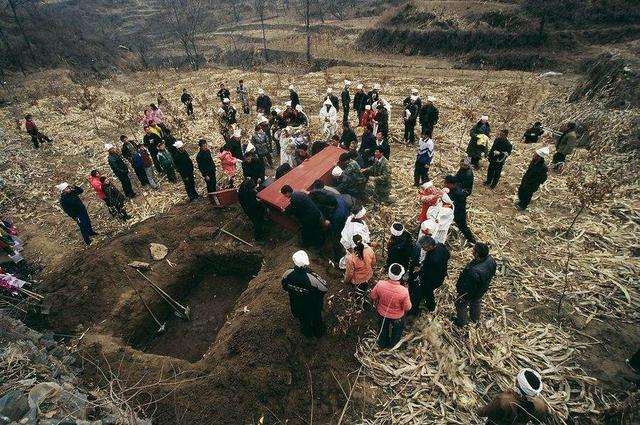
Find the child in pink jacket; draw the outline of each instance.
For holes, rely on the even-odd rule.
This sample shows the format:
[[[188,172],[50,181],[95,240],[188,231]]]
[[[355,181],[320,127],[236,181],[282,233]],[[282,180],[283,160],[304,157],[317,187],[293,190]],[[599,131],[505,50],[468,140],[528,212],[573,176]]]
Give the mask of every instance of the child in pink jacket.
[[[220,148],[220,151],[217,155],[221,163],[222,168],[225,176],[226,174],[228,181],[226,185],[227,188],[231,188],[234,187],[234,180],[237,173],[237,165],[235,164],[242,162],[242,161],[234,157],[226,145]],[[225,187],[224,183],[222,187]]]
[[[404,316],[412,308],[408,289],[402,285],[401,280],[405,272],[404,267],[394,262],[389,268],[388,275],[390,280],[382,280],[377,282],[370,295],[371,300],[377,305],[377,311],[379,318],[379,326],[377,331],[379,332],[378,345],[382,348],[389,348],[395,346],[401,338],[404,327]]]

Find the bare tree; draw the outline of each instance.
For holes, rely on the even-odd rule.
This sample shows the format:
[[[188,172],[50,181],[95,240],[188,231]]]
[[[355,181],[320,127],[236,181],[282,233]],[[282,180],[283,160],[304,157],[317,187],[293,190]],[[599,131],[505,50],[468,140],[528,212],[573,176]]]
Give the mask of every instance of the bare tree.
[[[310,12],[311,0],[304,0],[304,15],[305,21],[306,43],[306,59],[309,63],[312,59],[311,50],[311,44],[310,21]]]
[[[266,40],[266,35],[264,19],[265,17],[265,0],[254,0],[254,7],[257,14],[260,19],[262,32],[263,50],[263,57],[265,62],[269,61],[268,60],[268,56]]]
[[[34,52],[32,46],[31,42],[25,31],[22,20],[17,10],[18,7],[27,5],[29,3],[33,3],[33,0],[8,0],[8,4],[10,8],[15,23],[18,28],[26,46],[33,63],[37,63],[36,57]]]

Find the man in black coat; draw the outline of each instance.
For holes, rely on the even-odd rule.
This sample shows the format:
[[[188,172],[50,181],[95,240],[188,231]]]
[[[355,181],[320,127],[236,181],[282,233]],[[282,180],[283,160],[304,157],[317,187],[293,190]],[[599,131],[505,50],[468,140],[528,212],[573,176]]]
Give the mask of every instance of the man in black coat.
[[[340,101],[337,96],[336,97],[333,93],[333,89],[329,87],[326,91],[326,95],[324,100],[328,99],[335,108],[337,112],[339,112],[340,106]]]
[[[362,83],[357,85],[357,91],[354,96],[353,101],[353,109],[357,112],[358,116],[358,121],[359,121],[365,109],[365,106],[369,103],[367,94],[364,91]]]
[[[207,141],[203,139],[198,140],[199,150],[196,156],[196,161],[199,169],[205,181],[208,193],[216,192],[216,168]]]
[[[221,103],[224,103],[224,99],[230,99],[230,93],[228,89],[226,88],[224,83],[220,83],[219,88],[220,86],[220,88],[217,93],[217,97],[220,99]]]
[[[456,181],[460,188],[466,191],[468,195],[472,194],[474,182],[474,173],[470,163],[468,159],[463,159],[460,164],[459,169],[455,175]]]
[[[373,89],[367,93],[367,103],[368,105],[372,105],[379,100],[379,95],[380,85],[376,83],[375,85],[374,83]]]
[[[469,243],[473,244],[477,243],[475,237],[468,226],[467,219],[467,208],[466,204],[468,195],[468,192],[461,188],[457,182],[457,180],[454,176],[448,175],[445,178],[445,185],[449,190],[448,197],[452,200],[454,207],[454,222],[460,231]]]
[[[424,299],[428,312],[435,312],[436,304],[434,291],[442,285],[447,275],[448,263],[450,256],[449,250],[444,244],[436,242],[431,236],[426,236],[420,239],[419,243],[421,251],[419,255],[424,257],[420,264],[420,269],[418,275],[410,282],[409,289],[411,300],[412,308],[409,313],[416,316],[420,314],[420,304]]]
[[[343,121],[343,129],[342,134],[340,138],[340,147],[346,150],[350,150],[353,147],[357,145],[357,136],[355,132],[351,127],[348,121]]]
[[[376,147],[376,139],[373,133],[371,126],[367,126],[362,136],[362,140],[358,152],[360,156],[362,168],[368,168],[373,162],[373,157]]]
[[[412,94],[403,101],[404,109],[403,113],[404,129],[404,142],[411,145],[415,143],[415,126],[421,107],[421,102],[415,90],[412,90]]]
[[[473,253],[474,257],[472,261],[468,263],[461,273],[456,284],[457,294],[457,298],[455,302],[456,312],[455,325],[462,327],[468,323],[469,313],[473,322],[476,323],[480,320],[482,298],[489,288],[490,283],[496,272],[497,265],[495,261],[489,253],[489,249],[487,245],[483,243],[477,243],[474,247]]]
[[[258,89],[258,96],[256,99],[256,112],[261,113],[267,118],[271,112],[272,102],[269,96],[265,94],[264,89]]]
[[[410,270],[409,265],[415,245],[411,234],[407,232],[402,224],[398,222],[394,222],[390,228],[391,236],[387,244],[387,257],[384,269],[388,269],[393,263],[397,263],[403,266],[405,270]]]
[[[504,129],[501,132],[499,137],[495,139],[493,144],[488,154],[489,165],[488,168],[486,181],[483,183],[493,189],[495,188],[501,176],[502,169],[507,158],[512,152],[512,145],[508,139],[508,130]]]
[[[516,207],[520,210],[524,210],[528,207],[533,195],[546,180],[548,175],[548,167],[544,160],[550,155],[549,147],[544,147],[537,150],[522,179],[518,191],[518,195],[519,201]]]
[[[348,121],[351,101],[350,88],[351,81],[345,80],[344,83],[344,88],[341,94],[341,100],[343,111],[343,123]]]
[[[420,110],[419,116],[419,120],[421,127],[422,134],[427,130],[428,130],[430,134],[433,134],[433,130],[438,121],[439,117],[439,110],[432,102],[436,100],[433,96],[428,96],[426,101]]]
[[[540,137],[544,134],[544,130],[541,122],[535,122],[532,127],[531,127],[524,132],[522,139],[525,143],[529,144],[538,142]]]
[[[296,108],[296,106],[300,104],[300,99],[298,94],[295,90],[294,86],[290,84],[289,89],[290,95],[291,107],[294,111]]]
[[[83,192],[82,188],[75,186],[71,186],[66,183],[62,183],[56,186],[61,192],[59,200],[60,205],[64,212],[78,224],[84,242],[88,245],[91,243],[91,237],[98,234],[93,230],[89,216],[85,206],[79,196]]]
[[[251,178],[245,178],[238,190],[239,202],[243,210],[253,224],[254,236],[255,240],[260,244],[264,242],[265,220],[265,216],[267,211],[264,205],[257,199],[258,189],[257,182]]]
[[[265,170],[264,161],[260,157],[256,155],[254,149],[245,153],[243,162],[242,163],[242,168],[244,177],[250,177],[254,179],[258,184],[262,184],[265,179]]]
[[[309,337],[313,336],[320,337],[324,334],[325,327],[322,317],[323,301],[327,288],[326,282],[310,269],[310,263],[308,255],[305,251],[297,251],[293,256],[294,268],[287,270],[282,277],[282,286],[284,290],[288,292],[292,315],[299,320],[301,331],[305,337]]]
[[[179,140],[174,143],[174,147],[176,147],[176,151],[173,157],[175,166],[183,181],[190,202],[197,198],[199,196],[195,188],[194,169],[193,163],[188,153],[184,147],[184,143]]]
[[[192,95],[187,92],[186,88],[184,88],[181,97],[181,101],[185,106],[187,115],[189,116],[193,116],[194,115],[193,106],[192,101],[193,103],[193,99]]]
[[[294,192],[290,185],[284,185],[279,192],[289,199],[291,203],[285,208],[285,213],[293,215],[299,223],[301,228],[300,239],[300,244],[302,247],[313,246],[321,247],[324,241],[324,232],[323,228],[324,222],[324,218],[320,210],[305,192]]]
[[[136,196],[135,192],[133,190],[129,176],[129,169],[122,156],[118,153],[116,147],[110,144],[106,144],[105,147],[108,152],[108,163],[115,175],[121,183],[125,194],[127,197],[132,198]]]
[[[390,158],[390,145],[386,139],[385,138],[383,133],[379,131],[376,135],[376,145],[375,149],[379,149],[382,153],[385,158],[388,159]]]
[[[380,101],[377,106],[377,110],[375,120],[378,123],[377,132],[381,132],[384,138],[385,142],[388,142],[389,126],[389,114],[387,110]]]

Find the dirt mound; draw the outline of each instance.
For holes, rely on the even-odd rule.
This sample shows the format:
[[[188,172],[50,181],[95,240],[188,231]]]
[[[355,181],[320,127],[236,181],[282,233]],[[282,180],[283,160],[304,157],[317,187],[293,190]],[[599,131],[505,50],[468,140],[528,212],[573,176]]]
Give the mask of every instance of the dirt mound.
[[[585,70],[586,76],[585,80],[576,87],[569,100],[574,101],[581,99],[598,100],[602,101],[606,107],[618,109],[634,108],[640,106],[640,72],[637,66],[634,66],[623,58],[610,53],[604,53],[592,62],[588,63]]]
[[[214,223],[250,241],[250,228],[241,221],[237,207],[214,212],[205,201],[190,205],[176,207],[169,212],[133,226],[130,233],[113,239],[110,243],[90,247],[76,259],[70,259],[45,278],[51,302],[50,326],[58,330],[90,329],[83,339],[83,358],[87,360],[87,379],[105,384],[105,374],[112,380],[116,376],[133,386],[140,381],[148,385],[153,402],[150,406],[158,423],[246,423],[264,416],[270,421],[289,419],[291,423],[303,422],[311,416],[325,424],[340,413],[345,399],[340,387],[348,389],[347,375],[358,367],[354,356],[359,326],[367,314],[355,313],[346,332],[342,322],[349,294],[341,285],[332,284],[327,298],[328,336],[319,340],[303,338],[289,312],[288,300],[280,284],[280,276],[291,263],[291,255],[296,249],[290,235],[273,235],[271,244],[263,253],[215,231]],[[152,270],[145,273],[157,284],[192,309],[192,320],[187,323],[174,318],[166,305],[144,282],[139,274],[125,265],[132,260],[150,262]],[[149,242],[163,243],[169,249],[166,260],[152,262],[149,252]],[[157,326],[134,291],[138,289],[148,306],[168,328],[166,335],[155,337]],[[334,271],[326,270],[326,261],[312,266],[322,275],[337,278]]]

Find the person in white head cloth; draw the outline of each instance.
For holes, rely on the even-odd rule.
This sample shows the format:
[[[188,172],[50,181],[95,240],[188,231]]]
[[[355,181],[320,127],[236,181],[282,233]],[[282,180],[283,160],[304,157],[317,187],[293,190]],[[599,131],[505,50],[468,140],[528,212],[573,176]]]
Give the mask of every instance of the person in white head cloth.
[[[327,141],[336,133],[337,129],[337,110],[333,105],[330,99],[325,99],[324,103],[319,112],[319,116],[322,123],[322,127],[323,139]]]
[[[79,196],[83,191],[83,189],[77,186],[72,186],[65,182],[63,182],[55,186],[60,192],[59,204],[63,211],[77,223],[83,239],[86,244],[88,245],[92,242],[91,237],[97,235],[93,228],[86,208]]]
[[[350,91],[351,81],[344,79],[344,87],[341,93],[341,100],[343,111],[343,123],[348,121],[349,113],[351,105],[351,96]]]
[[[415,144],[415,128],[421,107],[421,102],[416,89],[411,89],[411,95],[404,99],[403,103],[404,107],[404,113],[403,117],[404,125],[404,142],[410,144]]]
[[[327,291],[327,285],[325,280],[321,278],[310,269],[310,262],[308,254],[305,251],[301,250],[294,253],[292,257],[294,267],[286,271],[283,276],[281,281],[283,289],[288,292],[291,311],[292,315],[299,320],[301,331],[306,337],[321,337],[324,332],[324,325],[322,317],[323,301],[324,296]]]
[[[431,235],[438,243],[446,243],[448,235],[449,229],[454,220],[454,207],[453,202],[447,193],[444,193],[440,198],[436,205],[429,208],[427,212],[427,220],[433,220],[437,226]]]
[[[370,231],[365,221],[366,211],[365,207],[361,207],[356,213],[349,215],[341,232],[341,236],[340,243],[345,249],[347,251],[354,248],[353,236],[357,234],[361,236],[363,243],[370,245]],[[346,258],[342,257],[339,262],[339,266],[342,270],[346,268]]]
[[[371,104],[370,105],[379,100],[381,87],[379,83],[375,83],[372,90],[367,94],[368,98],[368,104]]]
[[[531,201],[533,195],[547,179],[548,173],[548,166],[546,162],[550,154],[550,150],[548,146],[537,149],[525,173],[522,178],[518,191],[518,199],[517,208],[520,210],[525,210]]]
[[[288,163],[291,167],[295,167],[295,149],[294,132],[292,126],[288,126],[280,132],[280,137],[279,141],[280,149],[280,164]]]
[[[550,423],[547,419],[548,409],[546,404],[540,396],[543,386],[540,374],[532,369],[526,368],[521,370],[516,377],[515,388],[504,390],[488,404],[478,409],[478,416],[487,418],[487,424],[523,424],[534,423],[539,424]]]
[[[338,97],[333,94],[333,90],[330,86],[326,89],[326,93],[325,100],[329,99],[334,107],[335,107],[336,111],[339,111],[340,107],[340,102],[338,98]]]
[[[412,307],[409,291],[401,282],[405,272],[404,267],[397,263],[392,263],[388,269],[388,279],[378,281],[371,292],[370,298],[376,306],[378,317],[378,327],[379,331],[378,344],[380,348],[390,348],[396,346],[400,341],[404,327],[404,316]]]
[[[264,89],[260,88],[258,90],[258,95],[256,99],[256,111],[259,113],[263,113],[266,117],[270,114],[272,106],[272,102],[270,96],[266,95]]]
[[[337,165],[332,169],[332,176],[334,180],[334,186],[338,184],[341,178],[343,173],[343,169]]]
[[[356,111],[358,115],[357,116],[359,122],[362,115],[364,113],[365,107],[368,103],[368,95],[364,92],[364,88],[363,84],[357,84],[357,90],[354,96],[353,101],[353,107]]]

